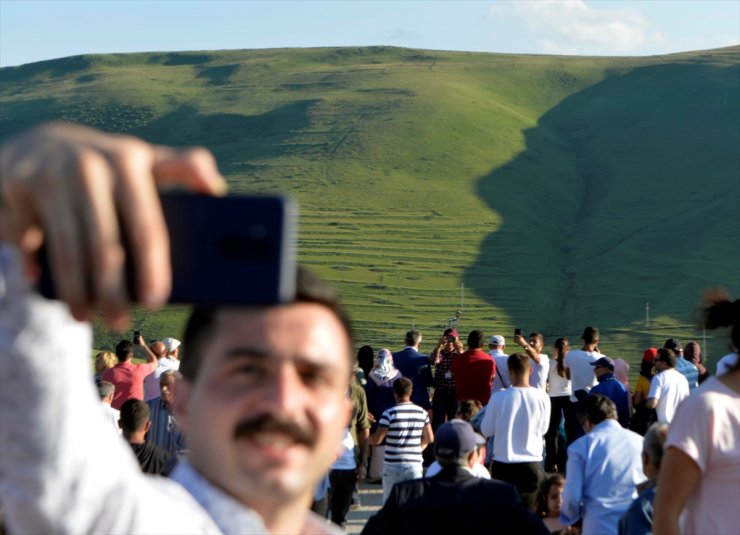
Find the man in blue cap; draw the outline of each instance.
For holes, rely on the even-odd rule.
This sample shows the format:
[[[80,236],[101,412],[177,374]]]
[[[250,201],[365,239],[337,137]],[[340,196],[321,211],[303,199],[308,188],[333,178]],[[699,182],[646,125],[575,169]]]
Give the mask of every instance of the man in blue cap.
[[[459,419],[453,419],[441,425],[435,435],[434,450],[436,459],[442,466],[442,471],[434,477],[396,483],[389,498],[377,514],[370,518],[362,533],[367,534],[403,533],[412,534],[428,534],[455,530],[461,533],[479,533],[495,531],[505,533],[520,531],[526,533],[546,534],[550,532],[540,520],[524,506],[515,487],[499,481],[477,478],[472,474],[471,466],[476,462],[476,446],[485,440],[477,434],[469,423]]]
[[[629,392],[626,388],[614,375],[614,361],[608,357],[602,357],[589,364],[594,367],[594,373],[599,383],[591,389],[590,393],[604,395],[613,401],[617,408],[618,422],[625,428],[629,428],[629,423],[631,415],[631,409],[629,401]]]

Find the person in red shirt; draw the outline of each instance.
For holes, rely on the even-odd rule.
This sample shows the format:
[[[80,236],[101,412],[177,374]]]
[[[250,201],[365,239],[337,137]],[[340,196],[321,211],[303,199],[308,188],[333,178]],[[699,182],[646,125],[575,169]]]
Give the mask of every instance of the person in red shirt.
[[[482,405],[487,404],[490,399],[492,384],[496,371],[495,363],[491,356],[482,349],[485,342],[485,336],[483,332],[478,330],[472,330],[468,336],[467,342],[469,350],[456,356],[452,363],[451,370],[455,380],[455,392],[458,403],[463,400],[472,399],[480,401]]]
[[[114,384],[115,392],[111,406],[118,410],[125,401],[132,398],[144,400],[144,389],[143,382],[145,377],[152,373],[159,364],[156,355],[151,351],[143,340],[143,336],[139,336],[138,345],[144,349],[147,355],[147,362],[143,364],[133,364],[134,344],[128,340],[121,340],[116,347],[116,353],[119,363],[104,372],[101,378]]]

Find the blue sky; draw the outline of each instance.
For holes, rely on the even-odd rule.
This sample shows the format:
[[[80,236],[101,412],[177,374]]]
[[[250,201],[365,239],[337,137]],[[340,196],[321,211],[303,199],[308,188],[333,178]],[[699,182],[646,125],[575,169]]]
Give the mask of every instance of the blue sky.
[[[234,49],[288,47],[390,45],[414,48],[495,52],[595,55],[647,55],[713,48],[740,44],[740,0],[589,0],[367,1],[148,0],[0,0],[0,67],[87,53]]]

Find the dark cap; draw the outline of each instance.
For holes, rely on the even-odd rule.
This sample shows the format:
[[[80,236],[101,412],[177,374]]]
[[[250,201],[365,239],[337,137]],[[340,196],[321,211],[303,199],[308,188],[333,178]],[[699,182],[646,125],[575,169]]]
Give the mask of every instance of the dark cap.
[[[614,362],[611,358],[607,357],[602,357],[597,360],[593,362],[589,363],[595,367],[597,366],[606,367],[612,370],[612,372],[615,368]]]
[[[467,422],[461,419],[454,418],[440,426],[435,434],[434,441],[434,452],[436,456],[445,459],[455,459],[474,450],[476,446],[485,444],[485,439],[474,431],[473,427]]]
[[[454,328],[449,328],[445,330],[443,336],[452,336],[456,338],[458,337],[458,331]]]
[[[679,340],[674,338],[667,339],[663,347],[669,349],[673,350],[676,354],[682,352],[682,346]]]

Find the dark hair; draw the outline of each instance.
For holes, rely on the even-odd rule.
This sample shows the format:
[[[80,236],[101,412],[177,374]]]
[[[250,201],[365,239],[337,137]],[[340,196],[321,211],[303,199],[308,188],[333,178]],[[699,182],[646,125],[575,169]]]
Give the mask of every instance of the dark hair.
[[[561,377],[566,377],[565,372],[563,361],[566,354],[569,346],[569,342],[567,338],[558,338],[555,342],[554,346],[555,348],[555,353],[554,357],[556,361],[557,365],[557,374]]]
[[[368,345],[364,345],[358,350],[357,357],[359,368],[363,370],[365,377],[368,377],[371,370],[372,370],[374,363],[374,352],[372,347]]]
[[[469,422],[482,408],[482,404],[480,401],[472,399],[460,401],[456,411],[456,417]]]
[[[641,375],[651,381],[653,375],[652,370],[654,365],[653,362],[642,360],[640,366],[640,375]]]
[[[467,339],[467,343],[468,347],[473,348],[482,348],[485,342],[485,337],[483,332],[479,330],[474,330],[469,333]]]
[[[133,352],[134,345],[130,340],[124,339],[119,342],[115,348],[115,352],[119,362],[124,362],[129,359]]]
[[[538,487],[535,502],[535,514],[540,518],[545,518],[549,516],[548,503],[548,496],[550,489],[554,486],[564,486],[565,482],[565,479],[563,475],[559,473],[553,473],[551,474],[547,474],[545,478],[542,479]]]
[[[510,374],[519,376],[524,375],[527,373],[531,366],[529,356],[525,353],[514,353],[509,356],[507,360],[507,366],[510,372]]]
[[[538,339],[544,346],[544,335],[538,332],[534,332],[530,334],[528,338],[530,339],[534,338]]]
[[[587,344],[592,344],[598,342],[600,334],[598,328],[589,326],[584,329],[582,336],[583,341]]]
[[[676,368],[677,358],[675,353],[672,349],[666,348],[658,348],[656,358],[655,360],[662,362],[666,364],[671,368]]]
[[[737,299],[733,302],[725,291],[716,289],[705,292],[702,308],[702,314],[703,326],[708,329],[713,330],[722,327],[731,326],[730,337],[735,351],[740,353],[740,299]],[[740,358],[738,358],[735,365],[732,369],[735,370],[740,369]]]
[[[422,337],[421,332],[417,330],[413,329],[405,333],[404,343],[409,346],[413,346],[417,344],[421,341]]]
[[[410,396],[412,392],[413,388],[413,384],[411,380],[405,377],[400,377],[394,382],[392,386],[394,394],[400,398],[404,398]]]
[[[598,394],[591,394],[579,404],[577,412],[579,421],[583,421],[586,419],[594,425],[596,425],[609,418],[616,419],[617,415],[617,411],[616,406],[612,400],[605,396]]]
[[[195,380],[199,371],[205,344],[210,336],[217,313],[229,307],[195,306],[192,311],[187,323],[184,336],[184,345],[189,349],[181,359],[179,370],[185,379],[191,382]],[[350,359],[354,360],[354,356],[351,350],[351,346],[353,334],[349,317],[340,303],[338,296],[332,285],[317,276],[302,266],[298,266],[296,282],[296,294],[292,303],[310,303],[322,305],[331,311],[342,325],[350,341],[350,346],[347,350]],[[258,308],[267,308],[273,305],[266,305]]]
[[[138,399],[132,398],[127,400],[121,405],[120,412],[120,421],[122,431],[132,433],[143,429],[150,417],[150,411],[147,403]]]

